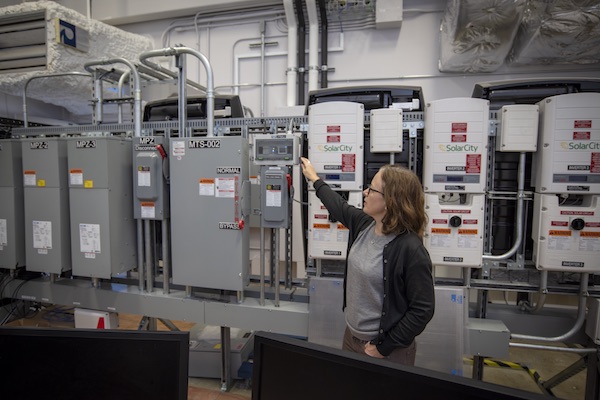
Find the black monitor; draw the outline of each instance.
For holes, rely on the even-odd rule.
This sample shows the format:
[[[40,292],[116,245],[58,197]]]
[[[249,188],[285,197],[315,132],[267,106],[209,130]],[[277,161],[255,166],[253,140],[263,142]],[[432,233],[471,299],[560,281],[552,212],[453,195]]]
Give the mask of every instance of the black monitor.
[[[418,399],[473,400],[546,399],[541,394],[537,394],[415,367],[404,366],[373,358],[270,333],[258,332],[254,338],[254,354],[252,392],[252,400],[328,400],[333,399],[356,400],[373,399],[382,400],[393,399],[414,400]]]
[[[75,399],[97,400],[134,399],[154,400],[174,399],[187,400],[188,384],[189,332],[65,329],[13,327],[0,327],[0,378],[2,382],[2,399]]]

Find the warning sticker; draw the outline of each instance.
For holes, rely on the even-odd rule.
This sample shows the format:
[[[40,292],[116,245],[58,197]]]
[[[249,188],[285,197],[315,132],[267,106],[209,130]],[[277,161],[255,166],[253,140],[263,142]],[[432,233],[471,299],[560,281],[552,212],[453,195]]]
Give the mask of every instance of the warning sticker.
[[[313,224],[313,228],[316,229],[330,229],[330,224]]]
[[[216,197],[221,198],[235,198],[235,188],[236,178],[216,178],[215,183]]]
[[[551,226],[560,226],[564,227],[568,226],[568,222],[566,221],[551,221]]]
[[[600,232],[580,232],[580,236],[582,237],[593,238],[600,238]]]
[[[337,125],[335,126],[327,126],[327,133],[341,133],[341,126]]]
[[[591,132],[573,132],[573,140],[590,140],[591,138]]]
[[[478,230],[476,229],[459,229],[458,232],[459,235],[476,235],[478,234]]]
[[[588,128],[592,128],[592,120],[575,120],[574,123],[574,128],[579,129]]]
[[[72,185],[83,185],[83,173],[82,169],[72,169],[71,168],[69,178],[71,186]]]
[[[356,154],[342,154],[342,172],[355,172],[356,170]]]
[[[171,145],[172,147],[172,155],[177,157],[178,156],[185,156],[186,149],[185,146],[185,142],[183,141],[173,141]]]
[[[215,179],[213,178],[203,178],[199,179],[199,195],[202,196],[214,196],[215,194]]]
[[[548,234],[551,236],[558,236],[567,237],[571,236],[571,231],[565,230],[549,230]]]
[[[476,225],[478,222],[478,220],[476,219],[463,219],[463,224],[468,225]]]
[[[466,133],[468,124],[466,122],[463,122],[459,123],[452,123],[452,133]]]
[[[446,219],[433,219],[432,222],[434,224],[444,224],[444,225],[448,223],[448,220]]]
[[[466,157],[466,173],[477,173],[477,174],[481,173],[481,154],[467,154]]]
[[[139,166],[138,168],[137,175],[138,187],[149,187],[152,185],[150,167],[146,166]]]
[[[150,219],[154,219],[156,214],[155,213],[155,203],[153,202],[142,202],[141,205],[141,217],[143,218]]]
[[[36,171],[32,170],[25,170],[24,172],[23,170],[24,178],[24,186],[36,186]]]
[[[467,140],[467,135],[465,134],[453,134],[451,137],[451,141],[454,142],[466,142]]]
[[[590,172],[593,173],[600,173],[600,153],[591,153]]]
[[[327,138],[327,143],[337,143],[341,142],[341,136],[339,135],[328,135]]]
[[[444,234],[448,235],[451,234],[451,229],[449,228],[432,228],[431,231],[432,234]]]

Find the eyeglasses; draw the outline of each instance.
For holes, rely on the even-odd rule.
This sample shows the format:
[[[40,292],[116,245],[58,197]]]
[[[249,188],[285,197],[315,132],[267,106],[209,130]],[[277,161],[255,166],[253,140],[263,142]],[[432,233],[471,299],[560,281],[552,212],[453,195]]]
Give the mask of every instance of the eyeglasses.
[[[383,192],[375,189],[369,184],[368,186],[367,184],[367,195],[370,195],[371,192],[375,192],[381,194],[383,197],[384,193]]]

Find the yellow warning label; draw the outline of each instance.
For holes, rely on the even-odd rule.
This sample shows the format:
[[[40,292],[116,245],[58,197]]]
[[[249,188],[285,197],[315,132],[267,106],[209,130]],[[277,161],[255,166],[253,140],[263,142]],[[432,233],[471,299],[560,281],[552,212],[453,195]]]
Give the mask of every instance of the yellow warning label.
[[[571,236],[571,231],[565,230],[549,230],[549,233],[547,233],[551,236],[560,236],[567,237]]]
[[[580,232],[580,236],[582,237],[595,238],[600,238],[600,232]]]
[[[313,228],[316,229],[328,229],[330,228],[330,224],[313,224]]]
[[[476,229],[459,229],[458,232],[458,234],[463,235],[476,235],[478,234],[478,230]]]
[[[449,234],[451,233],[451,229],[449,228],[432,228],[431,233],[434,234]]]
[[[84,187],[87,188],[92,188],[94,187],[93,180],[85,180],[84,183]]]
[[[37,186],[40,187],[45,187],[46,185],[46,181],[42,179],[41,179],[37,181]]]

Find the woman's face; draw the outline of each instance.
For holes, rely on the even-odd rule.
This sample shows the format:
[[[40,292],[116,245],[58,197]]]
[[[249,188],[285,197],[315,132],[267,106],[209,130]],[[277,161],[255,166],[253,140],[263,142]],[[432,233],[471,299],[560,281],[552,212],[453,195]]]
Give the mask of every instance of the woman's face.
[[[363,207],[364,212],[372,217],[376,220],[381,220],[386,212],[385,201],[383,193],[385,192],[383,186],[381,171],[379,171],[372,180],[370,186],[363,191],[364,200]]]

